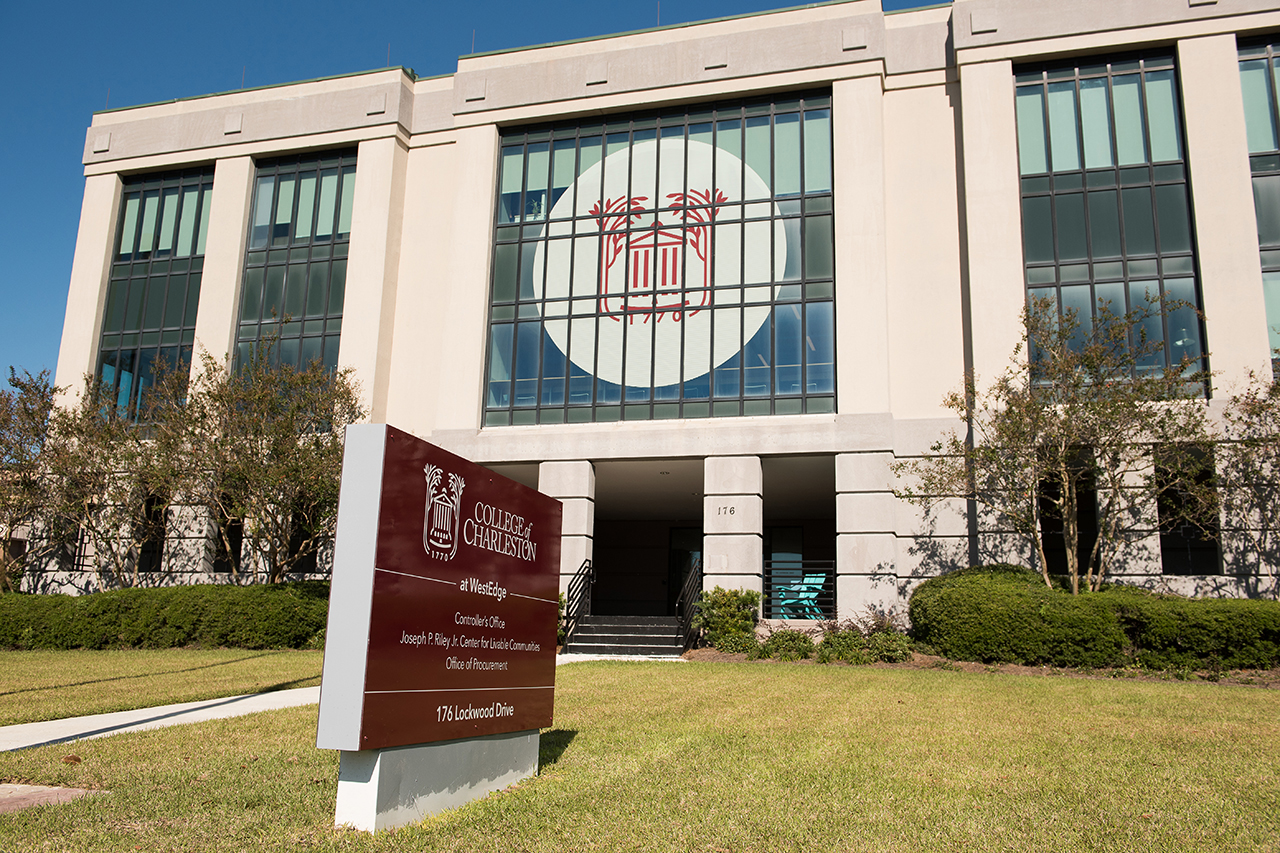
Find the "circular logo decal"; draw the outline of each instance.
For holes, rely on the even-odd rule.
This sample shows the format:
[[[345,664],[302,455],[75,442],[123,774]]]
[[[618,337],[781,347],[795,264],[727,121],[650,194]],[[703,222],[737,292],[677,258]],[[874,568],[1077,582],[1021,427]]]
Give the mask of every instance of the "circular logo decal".
[[[782,279],[788,254],[785,230],[780,219],[748,224],[745,238],[741,218],[778,216],[766,183],[736,155],[695,140],[645,141],[614,153],[587,169],[551,208],[550,234],[556,237],[556,221],[577,217],[577,236],[537,243],[533,269],[541,271],[546,253],[545,288],[534,286],[545,299],[592,298],[601,317],[591,339],[575,334],[570,347],[570,322],[546,318],[546,334],[585,373],[614,384],[656,388],[699,377],[738,353],[768,319],[769,305],[741,307],[741,338],[734,323],[721,323],[712,341],[712,285],[765,284]],[[573,302],[572,314],[580,314],[581,301]]]

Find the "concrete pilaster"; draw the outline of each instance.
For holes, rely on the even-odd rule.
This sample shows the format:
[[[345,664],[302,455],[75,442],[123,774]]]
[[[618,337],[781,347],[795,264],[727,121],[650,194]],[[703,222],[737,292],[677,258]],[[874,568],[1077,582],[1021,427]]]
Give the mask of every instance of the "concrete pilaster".
[[[488,312],[499,135],[496,125],[489,124],[457,130],[456,135],[456,154],[453,159],[453,193],[449,200],[452,219],[452,243],[449,263],[445,270],[450,291],[449,298],[440,308],[443,316],[440,352],[443,357],[458,358],[453,370],[441,371],[437,387],[438,401],[434,428],[474,430],[479,427],[483,408],[484,356],[471,353],[481,353],[488,336]]]
[[[892,452],[878,452],[837,454],[836,458],[837,616],[842,619],[854,617],[869,606],[890,609],[899,605],[895,560],[896,554],[897,500],[891,492],[893,476],[891,469]]]
[[[1025,302],[1016,126],[1012,64],[1007,60],[962,65],[960,72],[964,202],[967,224],[969,276],[967,298],[971,321],[972,366],[979,382],[986,386],[1003,370],[1023,335],[1019,316]]]
[[[762,591],[763,536],[762,466],[758,456],[707,457],[704,464],[704,507],[703,511],[704,547],[704,589],[720,587]]]
[[[1163,574],[1159,522],[1158,501],[1153,497],[1143,501],[1137,508],[1136,517],[1122,519],[1122,540],[1110,562],[1109,573],[1118,577],[1151,575],[1159,579]],[[1123,487],[1139,491],[1144,490],[1144,480],[1152,474],[1151,466],[1126,472],[1122,481]],[[1100,488],[1098,496],[1099,501],[1105,500],[1108,493]],[[1154,467],[1154,459],[1149,463]]]
[[[539,491],[562,502],[563,514],[561,549],[560,592],[567,592],[569,584],[585,560],[593,558],[595,470],[590,461],[565,461],[543,462],[539,465]]]
[[[65,388],[62,400],[67,403],[76,398],[83,387],[84,375],[94,370],[101,324],[116,230],[116,222],[120,205],[121,184],[116,174],[89,176],[86,180],[69,288],[66,311],[55,378],[56,384]]]
[[[1207,341],[1216,382],[1221,388],[1246,380],[1250,370],[1265,376],[1271,362],[1243,104],[1235,34],[1225,34],[1178,41],[1179,80],[1182,90],[1190,181]]]
[[[402,215],[408,158],[406,149],[397,137],[361,141],[358,152],[356,186],[353,204],[350,255],[344,304],[343,330],[339,352],[339,366],[354,368],[373,422],[385,422],[390,378],[392,345],[400,256]]]
[[[239,291],[245,260],[245,243],[248,233],[246,226],[255,170],[252,157],[244,156],[216,161],[206,247],[195,332],[196,350],[194,361],[198,369],[202,349],[220,361],[230,355],[235,342],[237,317],[240,309]]]
[[[885,217],[884,98],[882,78],[877,75],[834,82],[833,87],[833,142],[836,152],[834,179],[836,198],[857,198],[859,203],[843,207],[835,220],[837,331],[837,372],[839,408],[842,413],[889,411],[889,387],[888,294]],[[849,341],[859,341],[859,346],[848,346]]]

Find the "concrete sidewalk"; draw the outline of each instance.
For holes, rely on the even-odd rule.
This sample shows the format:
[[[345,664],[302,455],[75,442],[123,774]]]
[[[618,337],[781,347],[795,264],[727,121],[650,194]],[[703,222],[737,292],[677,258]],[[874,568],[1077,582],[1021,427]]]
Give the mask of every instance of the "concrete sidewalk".
[[[320,687],[295,689],[160,706],[127,711],[0,727],[0,751],[16,750],[170,726],[231,717],[263,711],[318,703]],[[653,656],[646,657],[586,654],[563,654],[556,657],[557,665],[595,660],[666,661],[684,662],[680,658]]]
[[[72,718],[0,727],[0,751],[16,750],[162,727],[237,716],[256,712],[318,703],[320,687],[308,687],[264,693],[244,695]]]

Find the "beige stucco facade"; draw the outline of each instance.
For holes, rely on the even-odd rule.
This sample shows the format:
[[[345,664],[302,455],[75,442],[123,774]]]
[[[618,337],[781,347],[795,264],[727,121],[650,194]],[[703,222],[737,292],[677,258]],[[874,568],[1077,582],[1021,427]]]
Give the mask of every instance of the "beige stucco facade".
[[[1149,0],[1140,4],[1091,0],[1054,7],[1025,0],[957,0],[953,5],[885,15],[876,0],[855,0],[590,40],[463,57],[454,75],[425,79],[394,69],[99,113],[86,133],[84,199],[57,375],[57,384],[72,386],[95,368],[124,178],[213,163],[214,185],[195,338],[197,346],[220,358],[234,345],[256,161],[281,155],[356,147],[357,167],[339,365],[354,369],[374,421],[387,422],[566,500],[564,585],[585,559],[602,553],[601,531],[661,522],[654,535],[700,526],[706,582],[760,589],[768,529],[803,526],[807,551],[834,562],[839,615],[851,616],[867,605],[898,607],[921,577],[965,563],[979,552],[979,522],[960,501],[929,517],[893,496],[892,462],[918,455],[956,423],[941,401],[972,370],[982,382],[1002,371],[1019,340],[1025,290],[1013,69],[1042,60],[1161,47],[1174,51],[1178,64],[1207,345],[1222,386],[1270,365],[1236,49],[1238,35],[1280,30],[1280,5],[1272,0]],[[483,427],[498,168],[503,131],[531,125],[812,90],[830,92],[835,244],[835,413]],[[1160,577],[1158,552],[1142,579],[1192,590],[1196,579]]]

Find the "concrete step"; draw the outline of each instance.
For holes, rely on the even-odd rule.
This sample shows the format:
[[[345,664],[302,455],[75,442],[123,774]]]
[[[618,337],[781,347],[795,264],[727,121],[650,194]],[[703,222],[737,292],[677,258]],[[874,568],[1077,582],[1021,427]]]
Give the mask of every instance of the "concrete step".
[[[578,631],[604,631],[626,633],[649,634],[673,634],[679,632],[679,625],[675,623],[669,624],[641,624],[610,622],[579,622],[577,627]]]
[[[572,638],[563,651],[570,653],[622,655],[680,655],[684,650],[680,634],[679,621],[676,617],[591,615],[580,618]]]
[[[564,647],[564,653],[573,654],[639,655],[664,655],[679,656],[683,651],[682,646],[673,644],[665,645],[656,645],[642,644],[628,645],[605,643],[583,643],[575,641]]]
[[[634,616],[610,616],[588,615],[580,617],[579,621],[585,624],[623,624],[641,626],[652,626],[677,625],[680,620],[676,617]]]
[[[574,642],[583,642],[595,644],[656,645],[677,644],[680,640],[674,632],[666,631],[659,633],[641,633],[614,631],[597,631],[591,632],[577,631],[574,636]]]

